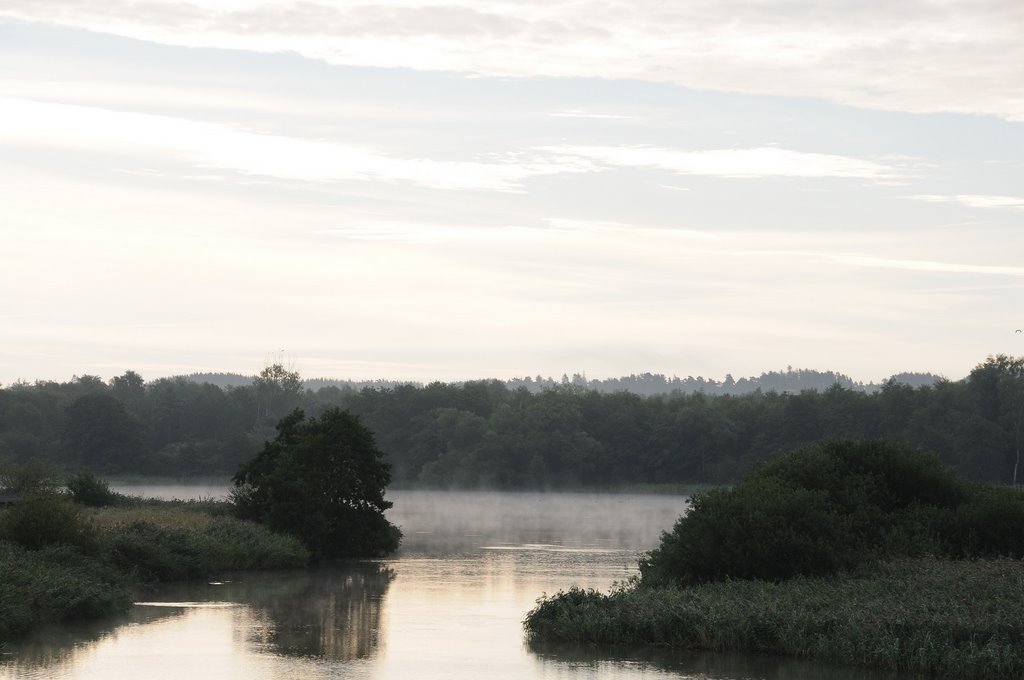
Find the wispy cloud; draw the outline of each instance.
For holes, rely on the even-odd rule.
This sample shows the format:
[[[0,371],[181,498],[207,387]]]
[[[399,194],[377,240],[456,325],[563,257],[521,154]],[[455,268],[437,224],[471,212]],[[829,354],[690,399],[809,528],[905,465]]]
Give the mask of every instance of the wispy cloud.
[[[71,105],[43,103],[17,99],[0,99],[0,142],[83,149],[94,152],[134,154],[146,159],[156,156],[183,161],[196,168],[232,170],[242,174],[311,182],[362,180],[406,182],[432,188],[452,190],[521,191],[523,181],[535,176],[594,171],[593,164],[577,157],[550,155],[508,156],[496,162],[456,161],[393,157],[368,148],[333,141],[264,134],[223,125],[178,118]],[[189,172],[185,177],[210,179],[214,174]]]
[[[549,116],[559,118],[565,118],[621,120],[638,120],[639,116],[619,114],[602,113],[577,110],[567,110],[563,111],[550,112]]]
[[[956,263],[924,260],[904,259],[852,254],[831,254],[828,258],[840,263],[862,267],[896,269],[923,272],[955,274],[973,274],[1020,277],[1024,276],[1024,267],[993,265]]]
[[[740,178],[765,177],[787,177],[798,178],[821,177],[856,178],[883,180],[903,176],[898,168],[870,161],[843,156],[795,151],[776,147],[690,151],[646,146],[555,146],[541,148],[545,152],[568,156],[576,156],[611,166],[656,168],[679,174]]]
[[[257,4],[238,0],[195,0],[173,4],[162,0],[46,0],[0,0],[0,16],[68,25],[186,46],[206,46],[274,52],[289,51],[338,64],[436,69],[500,76],[571,76],[669,81],[700,89],[824,97],[852,105],[907,111],[951,111],[992,114],[1024,121],[1024,74],[1018,65],[1024,62],[1024,6],[1017,0],[953,0],[940,5],[922,0],[893,3],[833,2],[809,6],[801,0],[780,0],[768,3],[749,0],[695,0],[684,3],[644,0],[622,3],[587,0],[570,3],[528,2],[505,0],[395,0],[358,4],[303,0],[265,0]]]
[[[945,195],[922,194],[907,196],[906,198],[919,201],[935,203],[953,203],[975,208],[1011,208],[1024,209],[1024,197],[993,195],[971,194]]]

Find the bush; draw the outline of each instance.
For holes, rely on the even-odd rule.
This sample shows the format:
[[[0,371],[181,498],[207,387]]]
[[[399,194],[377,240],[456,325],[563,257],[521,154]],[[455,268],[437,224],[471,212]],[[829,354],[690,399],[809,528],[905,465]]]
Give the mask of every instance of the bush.
[[[33,459],[22,464],[8,463],[0,467],[0,490],[24,494],[45,494],[55,492],[60,486],[61,471],[57,466]]]
[[[100,538],[106,558],[110,563],[144,581],[166,581],[195,579],[219,572],[250,569],[269,569],[302,567],[308,562],[309,554],[297,539],[272,532],[259,525],[229,517],[219,517],[164,505],[151,505],[123,510],[104,510],[97,513],[100,530]]]
[[[298,536],[317,557],[381,557],[397,549],[401,534],[383,515],[392,504],[384,499],[384,491],[390,480],[390,467],[377,447],[373,433],[354,415],[333,407],[319,417],[306,420],[302,411],[297,409],[279,422],[276,440],[266,442],[262,452],[243,466],[234,478],[235,487],[230,495],[240,517],[257,521],[273,529]]]
[[[68,479],[65,484],[74,502],[91,507],[103,507],[117,505],[121,500],[121,495],[111,490],[108,483],[90,473],[81,473]]]
[[[83,560],[81,554],[65,546],[48,547],[34,552],[0,540],[0,641],[26,632],[32,628],[46,622],[101,617],[127,610],[131,603],[130,595],[124,577],[96,560]]]
[[[1024,556],[1024,495],[1015,490],[987,487],[960,480],[934,456],[887,442],[835,440],[800,449],[779,458],[734,487],[695,495],[690,502],[690,509],[662,539],[660,546],[641,559],[640,568],[644,584],[694,584],[735,578],[777,581],[795,576],[833,573],[878,558],[937,554],[955,557]]]
[[[85,553],[95,552],[96,546],[96,532],[91,522],[82,515],[81,509],[65,498],[54,496],[40,496],[26,499],[17,503],[0,516],[0,539],[7,540],[29,549],[36,550],[47,546],[60,545],[72,546]]]

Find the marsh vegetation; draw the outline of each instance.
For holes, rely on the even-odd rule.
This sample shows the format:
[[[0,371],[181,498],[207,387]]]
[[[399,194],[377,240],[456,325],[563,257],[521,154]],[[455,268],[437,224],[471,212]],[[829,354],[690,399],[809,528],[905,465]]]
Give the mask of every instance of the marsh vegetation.
[[[571,589],[541,600],[524,622],[532,639],[610,644],[639,643],[704,649],[783,653],[895,670],[938,673],[953,677],[1019,677],[1024,663],[1024,495],[1015,489],[992,487],[959,479],[933,456],[884,442],[833,441],[797,450],[772,462],[736,486],[693,496],[689,511],[639,563],[640,577],[608,593]]]

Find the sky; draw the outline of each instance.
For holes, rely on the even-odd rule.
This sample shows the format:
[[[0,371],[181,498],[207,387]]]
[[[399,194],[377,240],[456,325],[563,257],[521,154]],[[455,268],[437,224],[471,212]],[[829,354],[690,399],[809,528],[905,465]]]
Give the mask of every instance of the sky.
[[[279,356],[307,377],[433,381],[582,373],[593,379],[645,372],[738,378],[788,366],[840,371],[865,382],[908,370],[961,378],[990,354],[1024,354],[1024,182],[1024,4],[1018,0],[571,0],[393,0],[357,3],[322,0],[0,0],[0,383],[140,372],[146,379],[203,371],[254,373]]]

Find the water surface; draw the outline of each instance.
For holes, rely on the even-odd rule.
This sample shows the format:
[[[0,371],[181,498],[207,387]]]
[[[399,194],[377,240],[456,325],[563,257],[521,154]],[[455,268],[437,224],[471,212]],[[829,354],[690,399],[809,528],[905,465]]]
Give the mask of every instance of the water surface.
[[[139,602],[125,617],[86,625],[54,627],[4,650],[0,678],[129,680],[340,679],[409,680],[604,678],[623,680],[658,678],[849,680],[882,676],[783,659],[628,649],[605,650],[565,647],[529,647],[524,640],[521,621],[538,596],[574,585],[604,589],[635,574],[638,554],[656,545],[661,532],[670,527],[684,508],[683,497],[659,495],[492,493],[400,491],[388,493],[395,505],[388,515],[405,533],[402,550],[393,559],[335,565],[289,573],[225,574],[209,583],[172,586],[139,594]],[[141,493],[168,497],[168,488]],[[216,496],[216,489],[204,488],[197,495]],[[173,495],[191,495],[180,487]]]

